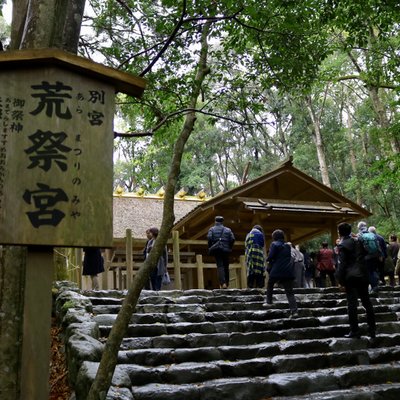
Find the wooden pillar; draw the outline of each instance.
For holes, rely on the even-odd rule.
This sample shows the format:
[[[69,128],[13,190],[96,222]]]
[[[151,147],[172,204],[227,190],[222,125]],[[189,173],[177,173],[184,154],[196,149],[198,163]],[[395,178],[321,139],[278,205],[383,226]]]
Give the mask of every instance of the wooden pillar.
[[[131,229],[126,229],[126,283],[128,289],[131,285],[133,273],[133,264],[132,243],[132,233]]]
[[[336,239],[338,238],[337,225],[334,223],[332,223],[331,228],[331,233],[330,231],[331,237],[331,241],[332,249],[336,244]]]
[[[51,295],[54,270],[53,249],[48,247],[38,250],[28,250],[26,273],[23,325],[22,359],[21,372],[21,399],[40,400],[49,398],[49,386],[48,388],[51,339],[50,331],[51,327],[52,295]]]
[[[204,267],[203,263],[202,256],[201,254],[197,254],[196,257],[197,275],[198,285],[198,289],[204,289]]]
[[[247,287],[247,273],[246,266],[245,257],[246,256],[242,255],[240,257],[240,266],[241,264],[240,273],[240,287],[238,288],[242,288],[242,289]]]
[[[76,267],[77,265],[76,272],[76,281],[78,285],[79,288],[82,289],[82,280],[83,264],[82,259],[83,261],[83,252],[82,248],[75,248],[75,253]]]
[[[173,259],[174,271],[175,289],[180,290],[182,289],[181,279],[180,258],[179,237],[179,232],[177,231],[173,231],[172,233],[173,245]]]
[[[105,271],[104,272],[102,275],[102,289],[104,290],[108,290],[109,288],[109,275],[111,260],[111,250],[109,249],[105,249],[104,256],[104,267]]]

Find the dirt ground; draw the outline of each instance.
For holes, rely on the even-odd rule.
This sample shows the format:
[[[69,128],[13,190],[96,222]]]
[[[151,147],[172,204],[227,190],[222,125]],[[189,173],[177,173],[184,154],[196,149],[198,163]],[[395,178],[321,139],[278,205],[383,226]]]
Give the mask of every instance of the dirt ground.
[[[55,323],[53,318],[51,330],[51,356],[49,385],[50,387],[50,393],[49,400],[69,400],[72,392],[69,386],[68,381],[67,371],[63,344],[60,338],[60,328]]]

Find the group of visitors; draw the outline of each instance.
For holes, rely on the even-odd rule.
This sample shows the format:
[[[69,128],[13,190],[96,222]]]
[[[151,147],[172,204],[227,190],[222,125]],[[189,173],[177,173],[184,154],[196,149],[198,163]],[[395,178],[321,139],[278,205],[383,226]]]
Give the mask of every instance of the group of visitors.
[[[374,226],[369,227],[362,221],[357,226],[358,232],[353,234],[351,224],[341,223],[338,227],[338,238],[333,249],[329,248],[328,242],[322,242],[320,250],[309,254],[302,248],[285,241],[285,233],[279,229],[272,231],[272,241],[266,255],[264,250],[265,240],[263,229],[260,225],[254,225],[245,238],[245,252],[247,272],[247,283],[249,288],[264,288],[266,272],[268,276],[265,307],[272,307],[274,287],[278,284],[284,289],[288,301],[291,317],[296,317],[298,313],[297,303],[294,293],[294,287],[310,287],[314,286],[325,287],[329,278],[330,285],[342,287],[346,294],[350,331],[345,337],[358,338],[362,335],[359,329],[357,308],[359,299],[366,312],[369,337],[374,338],[376,334],[376,326],[374,310],[369,296],[378,290],[379,283],[385,284],[385,276],[389,276],[389,284],[394,286],[396,273],[400,277],[399,245],[396,235],[391,235],[388,244],[376,231]],[[223,225],[223,218],[219,216],[215,220],[215,226],[208,231],[208,242],[210,253],[215,255],[217,265],[220,288],[226,288],[229,284],[229,256],[235,239],[231,230]]]
[[[328,242],[322,242],[319,251],[309,253],[303,248],[285,241],[285,233],[280,229],[274,230],[271,236],[272,240],[268,252],[265,252],[265,236],[261,225],[255,225],[245,237],[245,254],[247,273],[247,285],[251,288],[264,288],[267,276],[265,307],[272,307],[274,288],[278,283],[284,290],[288,301],[291,317],[296,317],[298,313],[297,303],[294,293],[294,287],[326,287],[328,279],[332,286],[341,286],[346,293],[350,331],[347,337],[356,338],[361,336],[358,323],[357,307],[359,299],[366,311],[369,337],[374,338],[376,333],[375,315],[369,295],[379,290],[379,285],[386,284],[386,276],[388,276],[390,285],[395,286],[395,276],[397,275],[400,283],[400,247],[395,234],[390,235],[388,243],[376,232],[376,228],[361,221],[357,225],[358,232],[353,234],[351,224],[341,223],[338,227],[338,238],[333,249],[329,248]],[[229,256],[235,242],[235,237],[231,229],[223,224],[224,220],[223,216],[216,216],[214,226],[210,228],[207,235],[209,254],[215,257],[219,287],[223,289],[229,288]],[[104,271],[104,261],[99,248],[84,248],[83,274],[91,276],[93,289],[99,289],[98,274]],[[168,255],[166,246],[152,271],[148,283],[145,288],[157,291],[161,289],[163,278],[167,272]],[[146,230],[147,240],[143,253],[144,259],[149,256],[159,232],[155,227]]]

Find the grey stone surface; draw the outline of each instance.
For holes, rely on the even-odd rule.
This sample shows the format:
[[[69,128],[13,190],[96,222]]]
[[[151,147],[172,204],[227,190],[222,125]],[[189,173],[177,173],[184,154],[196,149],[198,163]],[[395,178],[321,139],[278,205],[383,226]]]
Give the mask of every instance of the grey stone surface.
[[[277,287],[273,308],[263,308],[265,290],[246,289],[142,292],[139,301],[118,355],[118,363],[107,399],[138,400],[220,400],[226,398],[232,400],[293,399],[397,399],[400,394],[400,326],[398,316],[400,312],[400,287],[393,289],[384,287],[373,300],[377,322],[377,339],[370,339],[367,335],[357,339],[343,338],[349,330],[345,295],[336,288],[316,289],[295,289],[299,308],[299,318],[289,319],[287,301],[283,291]],[[62,286],[58,289],[62,295],[59,310],[63,317],[70,374],[76,389],[76,400],[83,400],[96,371],[104,343],[122,303],[124,292],[89,292],[79,293],[69,287],[63,291]],[[367,328],[363,308],[359,307],[360,328],[365,335]]]

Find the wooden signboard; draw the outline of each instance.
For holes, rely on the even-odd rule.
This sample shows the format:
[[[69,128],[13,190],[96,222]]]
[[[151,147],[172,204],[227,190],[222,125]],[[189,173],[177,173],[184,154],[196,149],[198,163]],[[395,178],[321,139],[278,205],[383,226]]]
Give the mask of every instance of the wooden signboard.
[[[112,243],[113,130],[114,100],[116,91],[123,90],[137,96],[144,91],[145,81],[76,56],[54,49],[36,51],[3,52],[0,58],[0,244],[33,245],[79,247],[89,246],[109,247]]]
[[[28,70],[15,70],[0,74],[0,243],[5,244],[66,246],[82,246],[87,245],[105,247],[112,243],[112,191],[113,133],[114,88],[101,82],[55,67]]]

